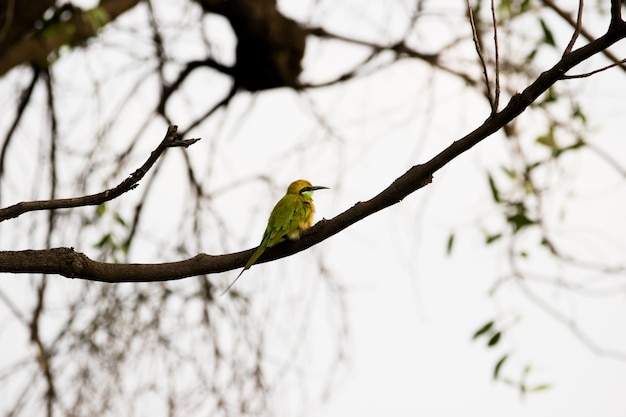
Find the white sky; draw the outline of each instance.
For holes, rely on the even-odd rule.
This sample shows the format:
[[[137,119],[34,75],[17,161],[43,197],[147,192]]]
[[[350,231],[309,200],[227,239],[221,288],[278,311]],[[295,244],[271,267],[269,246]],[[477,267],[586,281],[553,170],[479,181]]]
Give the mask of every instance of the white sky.
[[[496,280],[507,274],[506,248],[499,245],[485,248],[479,225],[488,225],[497,212],[491,207],[485,172],[506,161],[502,135],[496,134],[437,173],[432,184],[391,208],[366,219],[307,252],[269,264],[254,266],[237,284],[241,289],[281,303],[297,293],[313,306],[313,325],[303,360],[324,364],[335,335],[326,328],[334,312],[324,281],[313,273],[294,284],[281,279],[315,267],[306,260],[320,259],[346,291],[349,331],[348,360],[339,371],[329,400],[321,405],[317,400],[317,384],[323,383],[325,371],[314,372],[308,413],[315,417],[392,415],[397,417],[421,415],[542,416],[565,415],[569,417],[626,415],[626,362],[595,355],[568,330],[523,296],[513,283],[506,284],[492,297],[488,295]],[[315,193],[318,217],[330,218],[361,200],[371,198],[414,164],[423,162],[482,122],[489,110],[452,78],[431,75],[424,67],[407,61],[373,75],[339,87],[305,94],[333,129],[324,131],[316,122],[306,101],[285,90],[265,92],[252,99],[245,93],[233,101],[225,114],[193,131],[220,152],[220,160],[211,160],[207,153],[194,152],[196,166],[212,163],[211,187],[218,189],[236,179],[269,172],[278,186],[269,192],[263,183],[240,188],[216,198],[216,208],[232,213],[234,219],[250,218],[250,193],[255,196],[253,210],[260,215],[244,223],[232,221],[232,250],[240,250],[259,243],[266,216],[291,180],[302,177],[334,189]],[[592,156],[575,155],[568,161],[564,184],[551,202],[556,209],[567,207],[567,219],[559,225],[563,244],[590,260],[623,263],[626,191],[622,179]],[[584,80],[569,81],[590,114],[594,140],[617,159],[626,154],[621,125],[622,101],[626,88],[621,71],[612,71]],[[626,352],[624,292],[610,298],[584,299],[560,290],[531,286],[543,299],[570,315],[602,347]],[[369,2],[362,20],[365,28],[379,28],[373,35],[357,25],[349,32],[353,37],[393,38],[397,27],[390,23],[404,10],[401,1],[390,14],[385,3]],[[186,124],[190,109],[218,97],[228,87],[215,81],[218,77],[208,76],[202,86],[173,101],[178,124]],[[320,44],[311,51],[309,72],[323,79],[337,68],[359,60],[359,50],[351,57],[344,49],[326,50]],[[526,365],[530,363],[529,385],[549,383],[553,388],[521,397],[516,389],[493,381],[491,374],[496,361],[505,353],[512,354],[501,373],[517,379]],[[327,29],[341,29],[341,22],[358,7],[352,1],[337,7],[322,1],[313,18],[324,21]],[[471,340],[472,333],[491,318],[508,327],[499,346],[486,349],[485,339]],[[170,213],[177,211],[185,191],[171,186],[166,193],[150,197],[152,205]],[[550,275],[574,273],[544,262],[539,255],[529,261],[528,269]],[[299,158],[286,157],[284,143],[307,144],[307,151]],[[310,16],[308,8],[298,9],[285,0],[283,8],[293,16]],[[133,118],[146,110],[139,104],[123,116],[134,129]],[[452,257],[444,254],[449,233],[457,233]],[[538,133],[532,119],[520,119],[530,138]],[[141,161],[152,146],[147,140],[134,156]],[[151,125],[145,137],[162,137],[162,127]],[[214,277],[225,285],[234,277],[234,271]],[[59,72],[74,64],[71,59],[59,62]],[[207,237],[206,252],[219,247]],[[287,414],[294,406],[288,398],[283,406]],[[599,229],[601,238],[588,237]],[[134,253],[137,262],[147,254]],[[149,229],[142,239],[150,242]],[[171,157],[172,173],[177,157]],[[421,37],[439,33],[434,29]],[[107,71],[104,65],[92,71]]]

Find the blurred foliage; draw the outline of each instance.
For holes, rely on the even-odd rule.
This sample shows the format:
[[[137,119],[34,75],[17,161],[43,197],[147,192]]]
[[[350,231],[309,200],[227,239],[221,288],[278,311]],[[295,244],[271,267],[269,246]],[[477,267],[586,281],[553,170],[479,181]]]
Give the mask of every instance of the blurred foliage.
[[[519,377],[514,377],[515,372],[511,371],[511,367],[517,365],[510,362],[520,363],[515,358],[516,354],[505,350],[505,353],[501,353],[493,368],[493,379],[504,383],[519,390],[521,396],[535,392],[544,391],[551,388],[551,384],[545,383],[530,383],[532,367],[530,364],[517,364],[521,368]],[[474,340],[486,340],[486,347],[494,350],[497,346],[501,346],[506,333],[511,330],[511,325],[505,326],[498,324],[496,320],[490,320],[476,330],[472,338]]]

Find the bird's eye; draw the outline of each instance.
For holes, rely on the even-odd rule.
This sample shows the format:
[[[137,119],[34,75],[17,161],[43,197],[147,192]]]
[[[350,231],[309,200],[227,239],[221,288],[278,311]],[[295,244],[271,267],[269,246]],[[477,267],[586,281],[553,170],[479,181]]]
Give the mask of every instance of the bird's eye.
[[[302,194],[307,193],[305,192],[310,192],[312,191],[312,187],[305,187],[301,189],[299,193]]]

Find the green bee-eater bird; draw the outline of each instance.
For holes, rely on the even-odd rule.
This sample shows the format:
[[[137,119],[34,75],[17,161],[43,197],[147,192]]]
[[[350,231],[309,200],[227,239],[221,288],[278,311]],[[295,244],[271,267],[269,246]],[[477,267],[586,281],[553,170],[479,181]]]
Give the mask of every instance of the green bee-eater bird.
[[[298,240],[301,232],[309,228],[313,224],[313,220],[315,209],[312,198],[313,191],[328,188],[323,186],[313,186],[309,181],[303,180],[296,180],[289,185],[286,195],[280,199],[271,212],[266,229],[259,247],[248,261],[241,272],[235,279],[222,293],[223,296],[235,283],[243,273],[253,265],[268,247],[271,247],[286,239],[294,240]]]

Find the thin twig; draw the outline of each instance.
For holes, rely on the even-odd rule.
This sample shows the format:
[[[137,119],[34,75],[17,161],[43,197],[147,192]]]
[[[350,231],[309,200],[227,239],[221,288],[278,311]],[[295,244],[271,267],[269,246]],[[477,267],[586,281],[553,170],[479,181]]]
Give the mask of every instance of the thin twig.
[[[572,75],[563,75],[562,79],[572,79],[585,78],[593,75],[607,70],[620,65],[626,63],[626,58],[620,61],[606,66],[587,73]]]
[[[209,117],[221,107],[226,107],[229,103],[232,98],[236,95],[239,89],[236,83],[233,83],[231,89],[224,98],[217,103],[204,114],[192,122],[190,124],[182,133],[183,136],[196,127],[205,120]]]
[[[600,158],[606,162],[622,176],[626,179],[626,168],[622,167],[621,164],[615,156],[610,153],[591,143],[586,143],[586,146]]]
[[[590,335],[583,331],[579,325],[572,319],[568,317],[549,303],[544,300],[530,289],[522,279],[518,278],[515,282],[527,298],[529,300],[557,321],[565,325],[571,332],[571,333],[594,353],[606,357],[622,361],[626,361],[626,352],[612,349],[606,348],[597,344]]]
[[[470,21],[472,31],[472,35],[475,47],[480,60],[485,80],[486,88],[486,93],[492,109],[492,114],[496,114],[497,110],[496,104],[491,91],[489,77],[486,62],[480,45],[480,41],[475,23],[475,21],[472,6],[471,8],[470,0],[467,0],[468,13]]]
[[[151,176],[147,179],[142,191],[143,193],[133,211],[133,216],[132,220],[128,225],[128,233],[123,245],[126,249],[126,253],[128,253],[133,242],[136,234],[143,210],[148,195],[152,189],[161,166],[162,166],[165,159],[161,159],[154,168]]]
[[[441,53],[432,54],[430,53],[422,53],[413,49],[407,45],[405,41],[401,41],[394,44],[385,45],[348,37],[330,32],[325,29],[318,27],[312,27],[307,29],[308,34],[319,37],[329,39],[333,39],[344,42],[367,47],[372,48],[372,53],[361,65],[365,64],[373,58],[379,55],[383,51],[392,51],[396,53],[398,59],[402,57],[417,58],[442,71],[460,78],[466,83],[471,86],[475,86],[479,83],[467,75],[443,64],[440,59]],[[362,73],[357,71],[360,66],[356,66],[355,69],[350,70],[332,80],[316,84],[304,84],[300,85],[301,89],[324,87],[345,81],[351,77],[363,75]],[[444,51],[457,44],[456,40],[454,40],[440,50]]]
[[[565,11],[557,5],[555,4],[553,0],[542,0],[543,4],[547,6],[555,12],[569,24],[573,27],[576,27],[576,21]],[[589,41],[593,41],[596,37],[594,36],[583,27],[581,25],[580,29],[580,33],[585,39]],[[603,50],[601,53],[605,56],[611,61],[615,63],[619,62],[619,58],[612,53],[608,50]],[[626,67],[620,66],[623,71],[626,71]]]
[[[58,165],[57,160],[58,126],[55,108],[53,81],[51,71],[49,68],[44,70],[44,78],[46,87],[48,112],[50,127],[50,149],[49,154],[50,182],[49,199],[52,200],[56,199],[58,179],[57,172]],[[51,246],[50,240],[52,235],[55,221],[56,210],[48,210],[48,216],[47,247]]]
[[[497,112],[499,106],[500,90],[500,73],[499,50],[499,46],[497,26],[497,22],[495,8],[495,4],[494,0],[491,0],[491,9],[493,25],[494,37],[495,61],[495,96],[493,109],[494,113]]]
[[[570,41],[564,51],[563,55],[567,54],[571,52],[576,41],[581,31],[582,25],[582,19],[584,3],[584,0],[579,0],[579,3],[576,23],[574,32]]]
[[[177,126],[170,125],[164,139],[159,145],[150,155],[144,164],[114,188],[99,193],[81,197],[47,200],[21,202],[6,208],[0,209],[0,222],[9,219],[14,218],[29,211],[50,210],[64,208],[71,208],[94,205],[98,205],[116,198],[130,190],[136,188],[139,182],[151,168],[165,150],[170,147],[187,147],[200,140],[199,138],[189,139],[181,139],[177,133]]]
[[[40,75],[41,70],[37,67],[33,65],[32,70],[32,77],[31,81],[21,94],[20,102],[19,102],[15,118],[3,142],[2,149],[0,152],[0,178],[2,177],[4,170],[4,163],[6,156],[7,150],[16,129],[24,113],[26,107],[30,100],[32,93]]]
[[[42,278],[37,292],[38,298],[36,306],[35,306],[30,324],[30,337],[37,350],[37,360],[47,385],[46,400],[48,417],[52,417],[52,409],[53,403],[56,397],[56,391],[50,361],[50,355],[41,338],[40,329],[40,320],[45,298],[45,293],[48,280]]]

